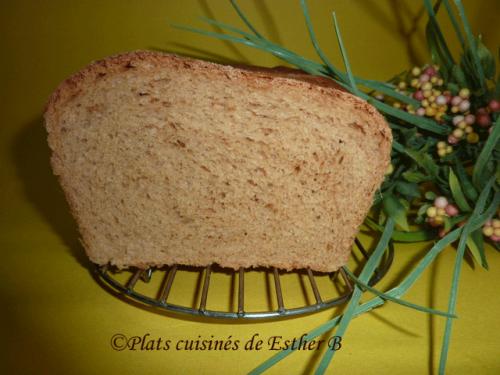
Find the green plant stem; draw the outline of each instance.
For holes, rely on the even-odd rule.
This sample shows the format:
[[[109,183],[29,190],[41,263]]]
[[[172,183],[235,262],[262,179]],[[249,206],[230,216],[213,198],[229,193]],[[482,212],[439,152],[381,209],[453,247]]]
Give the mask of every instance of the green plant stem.
[[[477,47],[476,42],[471,29],[470,25],[466,16],[464,7],[461,0],[454,0],[460,17],[463,25],[469,48],[471,52],[473,63],[476,71],[478,75],[479,81],[480,86],[483,90],[486,89],[485,76],[484,71],[478,56],[477,51]]]
[[[459,238],[462,228],[457,228],[440,240],[428,251],[424,257],[398,286],[385,293],[397,298],[401,296],[414,285],[421,275],[444,249]],[[296,350],[291,348],[282,351],[267,360],[250,372],[253,375],[261,374],[269,368],[273,366]],[[307,341],[313,339],[329,331],[337,326],[342,316],[335,317],[331,320],[312,330],[305,338]],[[376,297],[355,308],[355,318],[375,308],[384,304],[385,300],[379,297]]]
[[[335,12],[333,12],[332,15],[335,29],[339,46],[344,63],[349,81],[352,90],[355,95],[360,96],[360,92],[356,85],[354,77],[352,73],[349,61],[346,50],[344,45],[339,27],[337,21]]]
[[[386,223],[384,231],[374,251],[363,268],[359,277],[359,280],[364,283],[368,282],[379,263],[387,247],[393,232],[395,224],[394,220],[390,216]],[[355,313],[359,303],[363,291],[357,286],[355,286],[352,296],[346,309],[340,321],[336,334],[338,336],[343,337],[347,328]],[[333,350],[328,350],[323,356],[317,369],[315,374],[319,375],[324,374],[332,359],[335,353]]]
[[[494,183],[494,177],[492,177],[481,192],[474,210],[469,220],[464,227],[459,240],[455,264],[453,274],[448,307],[448,314],[455,314],[457,294],[458,294],[458,284],[461,271],[467,238],[474,230],[474,226],[475,222],[482,212]],[[445,324],[445,330],[441,352],[439,367],[439,374],[444,375],[449,347],[453,320],[448,317]],[[498,192],[495,196],[500,196]]]
[[[385,300],[388,300],[397,304],[422,312],[450,318],[457,318],[457,316],[449,313],[415,304],[399,298],[393,297],[386,293],[380,291],[363,282],[352,273],[348,268],[349,267],[344,266],[343,268],[350,278],[355,281],[358,286],[364,290],[367,290]]]
[[[465,41],[463,36],[458,22],[453,12],[453,10],[448,0],[443,0],[444,5],[446,9],[451,22],[456,33],[463,50],[464,52],[465,50]]]

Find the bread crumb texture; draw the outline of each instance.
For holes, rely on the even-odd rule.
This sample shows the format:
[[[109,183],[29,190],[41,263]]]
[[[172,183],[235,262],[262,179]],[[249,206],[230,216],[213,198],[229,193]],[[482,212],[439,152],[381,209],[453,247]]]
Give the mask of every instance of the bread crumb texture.
[[[53,171],[59,178],[79,228],[82,242],[90,259],[95,263],[142,267],[178,264],[204,266],[214,263],[230,268],[272,266],[288,270],[307,267],[319,271],[335,271],[347,262],[354,237],[368,210],[390,160],[391,133],[383,117],[367,103],[337,88],[327,80],[281,69],[251,69],[227,66],[156,52],[137,51],[112,57],[93,63],[62,83],[50,98],[45,114]]]

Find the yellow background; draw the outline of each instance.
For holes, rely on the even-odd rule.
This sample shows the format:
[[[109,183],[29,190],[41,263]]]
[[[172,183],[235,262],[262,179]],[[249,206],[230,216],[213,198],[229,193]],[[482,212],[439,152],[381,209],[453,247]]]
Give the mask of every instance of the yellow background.
[[[227,1],[186,0],[180,1],[127,0],[35,1],[2,1],[0,8],[0,43],[2,54],[0,61],[0,247],[3,253],[0,268],[0,373],[91,374],[95,373],[148,374],[162,373],[239,374],[247,372],[272,354],[267,350],[256,352],[146,352],[112,351],[109,341],[113,334],[120,333],[130,336],[146,334],[171,339],[206,337],[248,339],[255,333],[265,338],[273,335],[298,336],[326,321],[335,312],[331,311],[283,321],[259,323],[202,322],[196,319],[153,313],[123,302],[102,289],[91,276],[82,250],[77,241],[77,233],[59,188],[49,169],[47,149],[41,115],[47,97],[59,82],[91,61],[122,51],[147,48],[160,49],[222,61],[234,61],[273,66],[280,62],[264,53],[170,28],[168,23],[202,26],[197,16],[205,16],[241,26]],[[336,10],[353,69],[358,75],[384,80],[414,63],[424,63],[427,58],[422,30],[425,20],[420,1],[361,0],[311,1],[311,14],[321,43],[336,64],[342,67],[332,27],[330,11]],[[437,366],[443,326],[441,320],[391,304],[354,320],[345,338],[344,346],[334,359],[334,369],[343,374],[416,374],[431,373]],[[500,341],[498,337],[500,303],[497,286],[500,273],[500,255],[490,248],[486,251],[492,270],[473,269],[468,263],[463,269],[458,306],[459,319],[454,325],[448,366],[449,374],[500,374]],[[241,6],[264,34],[306,56],[314,57],[297,1],[241,1]],[[445,310],[455,251],[450,247],[405,298],[414,302]],[[474,30],[483,34],[486,44],[496,52],[500,39],[498,20],[500,0],[469,1],[464,2]],[[380,288],[392,286],[403,272],[425,253],[424,245],[397,246],[396,263]],[[317,364],[318,356],[308,352],[294,354],[269,373],[306,374]],[[449,39],[455,39],[446,21],[444,27]],[[294,293],[285,303],[293,301]]]

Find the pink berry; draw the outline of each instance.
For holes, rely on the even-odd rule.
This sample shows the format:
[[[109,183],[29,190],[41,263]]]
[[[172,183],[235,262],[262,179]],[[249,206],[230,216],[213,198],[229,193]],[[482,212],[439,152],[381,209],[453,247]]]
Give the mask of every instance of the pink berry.
[[[500,101],[494,99],[490,101],[488,105],[489,109],[493,112],[497,112],[500,111]]]
[[[491,119],[488,113],[481,113],[476,116],[476,123],[480,126],[485,128],[491,125]]]
[[[467,125],[473,125],[475,122],[475,116],[473,114],[469,114],[465,116],[465,121]]]
[[[424,98],[423,92],[420,90],[416,91],[413,95],[413,97],[417,100],[422,101]]]
[[[445,209],[448,204],[446,197],[442,196],[440,196],[436,198],[434,202],[434,206],[437,208],[441,208]]]
[[[448,138],[448,142],[450,145],[454,145],[458,143],[460,141],[452,135],[449,135]]]
[[[485,108],[479,108],[476,112],[477,115],[482,114],[488,114],[487,109]]]
[[[437,74],[437,72],[435,68],[431,66],[427,67],[424,71],[424,73],[432,77],[433,76]]]
[[[424,116],[426,112],[425,109],[426,108],[421,107],[416,110],[416,114],[420,116]]]
[[[459,105],[459,109],[461,112],[465,112],[469,110],[470,106],[470,102],[467,100],[463,100]]]
[[[458,106],[462,101],[462,98],[459,96],[454,96],[451,100],[451,104],[454,106]]]
[[[457,207],[456,206],[452,204],[448,204],[445,208],[445,211],[448,216],[452,217],[458,215],[459,211]]]
[[[430,76],[429,75],[424,73],[420,76],[419,81],[422,83],[428,82],[430,80]]]
[[[500,236],[492,235],[493,236],[489,237],[492,241],[496,242],[500,242]]]

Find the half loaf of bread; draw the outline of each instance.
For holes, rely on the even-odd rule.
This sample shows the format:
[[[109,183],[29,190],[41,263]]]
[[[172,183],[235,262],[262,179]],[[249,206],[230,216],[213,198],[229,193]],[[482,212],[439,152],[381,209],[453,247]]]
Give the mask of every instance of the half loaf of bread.
[[[255,69],[227,66],[162,53],[139,51],[111,57],[91,64],[62,83],[50,98],[45,115],[54,173],[58,176],[79,228],[82,242],[90,259],[95,263],[143,267],[176,264],[203,266],[214,263],[227,267],[273,266],[288,270],[307,267],[319,271],[334,271],[346,263],[354,237],[369,208],[390,161],[391,133],[383,117],[369,104],[337,88],[328,80],[286,70]]]

